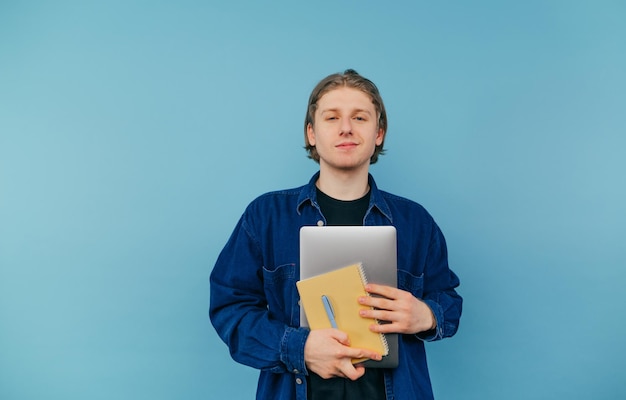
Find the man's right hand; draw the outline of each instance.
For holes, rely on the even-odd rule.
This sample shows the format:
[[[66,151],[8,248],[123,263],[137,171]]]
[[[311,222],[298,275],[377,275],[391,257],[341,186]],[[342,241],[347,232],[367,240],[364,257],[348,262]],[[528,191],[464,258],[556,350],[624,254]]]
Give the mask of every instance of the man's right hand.
[[[304,349],[304,357],[307,368],[321,377],[325,379],[333,377],[341,377],[356,380],[360,378],[365,372],[365,367],[358,365],[353,365],[351,359],[369,358],[375,360],[381,360],[383,356],[370,350],[353,348],[349,347],[349,339],[347,334],[338,329],[326,329],[312,330],[309,334]]]

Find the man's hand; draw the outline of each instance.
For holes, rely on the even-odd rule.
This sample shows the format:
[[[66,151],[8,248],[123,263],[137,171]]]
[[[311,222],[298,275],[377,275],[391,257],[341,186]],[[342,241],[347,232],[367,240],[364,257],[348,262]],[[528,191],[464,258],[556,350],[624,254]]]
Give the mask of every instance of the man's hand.
[[[436,320],[432,311],[426,303],[418,299],[410,293],[406,291],[392,287],[381,285],[369,284],[365,287],[367,292],[383,296],[384,298],[369,296],[360,297],[358,300],[360,304],[377,308],[373,310],[361,310],[360,315],[366,318],[373,318],[383,321],[388,321],[391,323],[381,324],[373,324],[370,328],[373,332],[414,334],[436,328]]]
[[[370,350],[353,348],[349,347],[349,340],[347,334],[337,329],[318,329],[310,332],[305,344],[304,353],[305,362],[308,369],[325,379],[333,377],[341,377],[356,380],[365,374],[365,367],[358,365],[353,365],[351,359],[368,358],[375,360],[381,360],[383,356]]]

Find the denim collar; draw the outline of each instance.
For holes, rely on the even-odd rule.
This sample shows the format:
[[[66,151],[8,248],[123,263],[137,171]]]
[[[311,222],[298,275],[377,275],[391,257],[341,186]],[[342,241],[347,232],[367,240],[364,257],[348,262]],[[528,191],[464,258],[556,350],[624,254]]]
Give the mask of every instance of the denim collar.
[[[370,214],[373,209],[375,208],[387,218],[391,224],[393,221],[392,214],[388,205],[383,196],[382,192],[378,190],[377,186],[371,174],[368,174],[368,181],[371,193],[370,196],[370,202],[367,214]],[[316,182],[319,178],[320,172],[318,171],[310,180],[308,184],[302,187],[302,189],[298,198],[297,209],[298,214],[301,214],[302,206],[309,201],[315,208],[320,209],[317,200]]]

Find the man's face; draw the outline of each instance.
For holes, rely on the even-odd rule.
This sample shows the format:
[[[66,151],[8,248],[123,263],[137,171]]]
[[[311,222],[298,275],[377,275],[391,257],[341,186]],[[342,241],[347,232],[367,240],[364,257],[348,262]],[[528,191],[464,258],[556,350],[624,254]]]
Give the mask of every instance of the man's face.
[[[368,168],[376,146],[382,144],[384,133],[378,126],[378,114],[369,96],[360,90],[347,87],[342,87],[330,91],[323,95],[318,101],[314,125],[307,126],[307,136],[310,144],[315,146],[320,158],[320,168],[325,169],[331,169],[339,171],[347,171]]]

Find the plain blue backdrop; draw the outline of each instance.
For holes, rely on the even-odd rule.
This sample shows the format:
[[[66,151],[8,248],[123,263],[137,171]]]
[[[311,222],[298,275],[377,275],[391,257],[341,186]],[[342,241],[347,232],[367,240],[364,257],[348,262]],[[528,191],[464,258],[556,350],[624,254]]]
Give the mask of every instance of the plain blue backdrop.
[[[234,362],[208,322],[208,277],[218,254],[247,203],[262,192],[301,185],[317,170],[302,148],[305,105],[312,87],[325,75],[351,67],[378,83],[389,113],[388,153],[371,169],[381,188],[420,202],[434,215],[448,240],[451,267],[460,275],[465,305],[460,330],[454,338],[426,345],[437,399],[626,399],[625,299],[626,252],[626,4],[620,1],[543,1],[403,2],[337,1],[299,2],[17,1],[0,1],[0,398],[4,400],[43,399],[253,399],[258,372]]]

